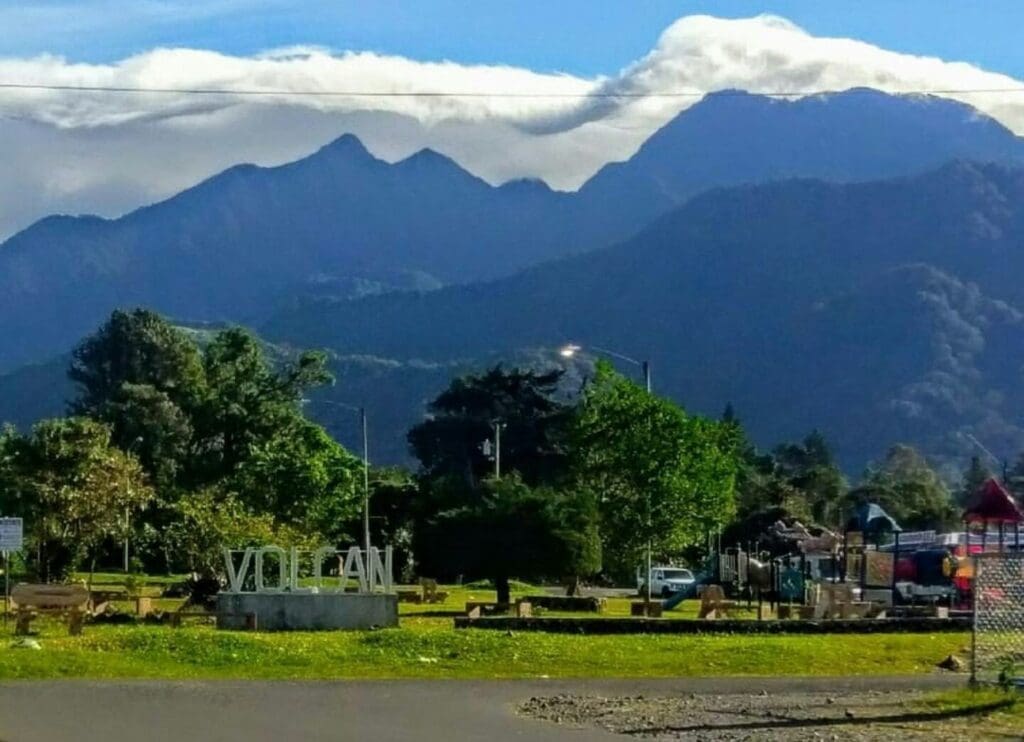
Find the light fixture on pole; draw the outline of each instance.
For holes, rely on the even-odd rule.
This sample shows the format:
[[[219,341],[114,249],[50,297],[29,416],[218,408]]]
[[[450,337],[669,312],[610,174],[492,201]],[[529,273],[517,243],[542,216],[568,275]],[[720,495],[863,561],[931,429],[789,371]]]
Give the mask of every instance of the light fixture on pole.
[[[642,361],[621,353],[594,345],[583,346],[571,343],[565,345],[559,350],[559,354],[563,357],[569,359],[575,357],[577,353],[587,350],[626,362],[636,366],[640,368],[645,388],[648,393],[651,393],[652,389],[650,365],[649,361],[644,360]]]
[[[630,356],[603,347],[588,345],[585,349],[640,367],[645,389],[649,395],[652,391],[650,363],[646,360],[638,360]],[[645,604],[649,606],[651,599],[652,550],[651,537],[652,518],[651,511],[650,494],[649,489],[646,493],[647,524],[648,536],[646,547],[646,555]],[[559,352],[562,357],[570,359],[583,350],[584,346],[572,343],[568,343],[561,348]]]

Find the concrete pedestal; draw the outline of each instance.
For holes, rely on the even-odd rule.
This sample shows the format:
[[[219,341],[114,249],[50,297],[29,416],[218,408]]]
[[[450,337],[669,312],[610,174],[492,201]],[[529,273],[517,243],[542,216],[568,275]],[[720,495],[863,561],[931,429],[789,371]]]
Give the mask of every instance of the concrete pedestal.
[[[217,596],[217,627],[223,629],[244,629],[254,627],[265,631],[303,630],[368,629],[372,627],[398,627],[398,596],[394,594],[320,593],[221,593]]]

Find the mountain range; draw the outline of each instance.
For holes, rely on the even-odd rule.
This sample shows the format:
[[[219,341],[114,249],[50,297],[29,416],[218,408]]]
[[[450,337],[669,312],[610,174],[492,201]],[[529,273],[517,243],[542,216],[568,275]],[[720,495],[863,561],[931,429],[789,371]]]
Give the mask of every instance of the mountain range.
[[[710,414],[731,401],[761,441],[785,440],[817,426],[838,443],[844,462],[853,468],[878,455],[893,440],[911,440],[934,451],[955,449],[948,436],[967,431],[1003,450],[1024,450],[1024,429],[1019,414],[1022,356],[1020,308],[1024,308],[1024,170],[955,162],[929,174],[849,185],[806,180],[714,190],[694,198],[619,246],[540,266],[504,280],[423,293],[404,293],[339,303],[319,302],[281,313],[263,327],[267,337],[400,358],[437,360],[519,347],[558,347],[568,341],[610,348],[651,361],[657,390]]]
[[[1024,219],[1024,141],[965,105],[935,98],[855,91],[790,101],[725,90],[693,106],[650,138],[628,162],[608,164],[576,193],[555,192],[536,180],[491,186],[440,154],[426,150],[393,165],[372,157],[353,136],[344,136],[303,160],[277,168],[235,167],[167,201],[112,220],[51,216],[0,246],[0,370],[63,354],[117,306],[146,305],[182,320],[243,322],[257,326],[275,343],[326,346],[344,360],[337,397],[379,408],[388,459],[402,456],[401,428],[422,414],[422,403],[443,386],[450,370],[527,350],[549,359],[564,341],[609,347],[652,360],[656,390],[708,414],[732,401],[759,443],[777,442],[819,427],[837,443],[844,465],[853,470],[901,439],[940,457],[962,456],[967,432],[1013,454],[1024,448],[1019,409]],[[30,420],[32,404],[14,398],[46,377],[36,369],[0,376],[0,418]]]

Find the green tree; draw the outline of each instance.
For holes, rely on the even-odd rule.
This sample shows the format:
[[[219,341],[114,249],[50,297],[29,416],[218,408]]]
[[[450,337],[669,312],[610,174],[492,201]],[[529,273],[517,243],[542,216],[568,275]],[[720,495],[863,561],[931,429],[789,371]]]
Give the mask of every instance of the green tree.
[[[70,403],[70,412],[108,423],[112,429],[112,440],[120,449],[137,454],[153,483],[160,489],[171,488],[189,453],[192,440],[191,418],[204,396],[205,382],[201,353],[191,337],[150,310],[138,309],[129,312],[118,310],[94,333],[85,339],[75,348],[68,375],[78,388],[78,397]]]
[[[256,513],[273,513],[278,520],[319,533],[335,545],[352,537],[345,527],[360,510],[363,498],[362,463],[335,441],[319,426],[300,419],[269,440],[254,445],[231,479],[231,488],[246,507]]]
[[[805,511],[814,522],[834,528],[839,527],[843,519],[843,497],[846,490],[846,483],[841,471],[835,462],[830,447],[822,434],[815,429],[800,443],[791,443],[778,446],[773,453],[774,475],[786,484],[789,492],[798,491],[805,500]],[[789,508],[800,509],[798,503],[791,498]]]
[[[101,419],[108,404],[118,398],[125,384],[148,386],[167,395],[173,403],[184,409],[189,409],[197,403],[202,393],[203,371],[199,350],[191,338],[155,313],[144,309],[136,309],[130,312],[118,310],[113,312],[107,322],[75,348],[68,377],[79,387],[79,397],[71,403],[71,412]]]
[[[510,578],[526,579],[562,578],[570,574],[590,574],[600,566],[600,556],[593,510],[588,511],[586,499],[528,487],[514,474],[498,480],[488,480],[482,484],[480,496],[474,503],[436,514],[426,520],[416,541],[433,546],[416,552],[422,555],[424,570],[431,574],[491,579],[496,586],[498,603],[510,603]]]
[[[174,506],[176,516],[162,535],[163,542],[172,558],[173,567],[194,572],[206,577],[221,575],[225,572],[223,552],[224,548],[235,549],[272,544],[284,547],[315,548],[322,545],[318,534],[305,532],[277,523],[270,513],[253,513],[232,493],[213,487],[184,495]]]
[[[958,518],[949,490],[940,477],[914,448],[904,445],[896,445],[890,449],[881,465],[869,469],[860,485],[847,495],[850,510],[862,503],[875,503],[881,506],[904,528],[942,530],[955,524]]]
[[[167,393],[148,385],[125,383],[117,394],[104,405],[99,419],[109,423],[117,430],[117,443],[123,449],[136,455],[157,489],[166,495],[173,492],[187,463],[193,440],[193,431],[189,412],[178,406]]]
[[[573,439],[574,469],[581,487],[594,495],[598,502],[606,566],[611,566],[621,577],[639,562],[649,542],[657,556],[670,556],[702,542],[709,531],[717,531],[734,513],[734,486],[738,463],[737,439],[733,426],[689,415],[670,401],[653,396],[615,372],[608,363],[599,363],[593,380],[586,388],[575,424]]]
[[[331,382],[325,354],[311,351],[303,352],[295,362],[283,364],[279,371],[269,363],[257,338],[245,329],[231,328],[217,334],[204,353],[206,395],[193,423],[196,432],[199,469],[193,478],[196,483],[211,483],[233,476],[253,449],[265,444],[283,432],[295,428],[302,420],[300,405],[304,394],[308,389]]]
[[[392,546],[395,574],[406,580],[413,579],[413,536],[417,505],[419,498],[419,488],[416,480],[410,472],[400,468],[377,468],[370,471],[371,536],[373,543]],[[361,533],[363,525],[361,511],[349,524],[346,530],[350,533]]]
[[[482,480],[492,475],[495,463],[484,454],[482,443],[494,438],[493,423],[502,424],[500,453],[502,472],[518,472],[526,483],[532,486],[553,481],[563,473],[567,459],[564,436],[572,408],[557,399],[558,385],[563,372],[558,370],[541,373],[528,370],[508,369],[497,366],[479,375],[468,375],[457,379],[429,405],[430,418],[412,428],[408,436],[411,448],[421,465],[420,476],[435,483],[445,480],[447,492],[459,490],[472,499]]]
[[[562,491],[568,472],[567,435],[573,409],[558,398],[562,370],[542,372],[497,366],[481,374],[458,378],[430,404],[431,417],[409,432],[410,447],[420,461],[413,545],[421,574],[486,576],[495,580],[500,594],[507,600],[509,576],[528,578],[544,570],[551,576],[591,573],[596,552],[589,540],[596,532],[595,512],[571,490]],[[493,481],[494,461],[486,455],[483,442],[495,438],[494,424],[501,424],[501,480]]]
[[[13,512],[25,519],[29,558],[40,579],[47,581],[63,579],[72,570],[81,566],[93,567],[101,548],[113,538],[125,536],[125,510],[139,510],[151,500],[153,493],[137,460],[112,446],[110,427],[86,417],[41,421],[26,438],[5,433],[3,444],[7,483],[14,495],[8,495]]]

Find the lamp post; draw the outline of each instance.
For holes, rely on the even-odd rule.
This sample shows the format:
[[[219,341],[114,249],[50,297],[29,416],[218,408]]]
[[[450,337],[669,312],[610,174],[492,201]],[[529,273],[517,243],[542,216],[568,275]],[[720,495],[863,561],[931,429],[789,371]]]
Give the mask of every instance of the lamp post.
[[[368,559],[371,546],[369,504],[370,497],[369,490],[368,429],[366,407],[351,405],[347,403],[328,400],[319,400],[318,403],[344,408],[359,413],[362,439],[363,477],[364,500],[363,505],[363,514],[364,548]],[[307,404],[312,401],[304,398],[301,403]]]
[[[645,360],[641,361],[624,354],[611,350],[597,346],[591,345],[584,347],[577,344],[567,344],[559,350],[560,355],[565,358],[572,358],[581,351],[588,350],[626,362],[640,368],[646,391],[651,394],[652,388],[650,366],[649,361]]]
[[[585,347],[591,351],[617,359],[640,368],[645,388],[649,395],[652,391],[650,362],[646,360],[638,360],[630,356],[599,346],[590,345]],[[651,601],[651,582],[652,560],[651,526],[652,519],[649,487],[646,491],[647,529],[645,593],[645,605],[649,606]],[[579,352],[584,350],[583,346],[569,343],[560,349],[560,355],[565,358],[572,358]]]

